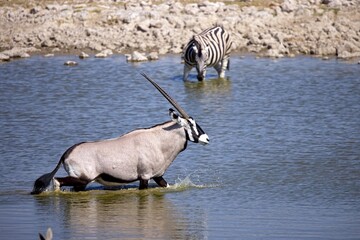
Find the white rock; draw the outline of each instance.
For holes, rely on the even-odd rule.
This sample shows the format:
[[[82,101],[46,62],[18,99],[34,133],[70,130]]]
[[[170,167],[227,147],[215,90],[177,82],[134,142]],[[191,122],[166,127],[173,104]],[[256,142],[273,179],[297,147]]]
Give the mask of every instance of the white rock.
[[[4,54],[0,53],[0,61],[9,61],[10,59],[10,57]]]
[[[285,0],[281,5],[281,9],[285,12],[292,12],[298,8],[298,4],[297,4],[296,0]]]
[[[148,58],[143,54],[136,51],[135,51],[130,55],[125,55],[127,60],[127,61],[131,62],[135,62],[148,61]]]
[[[107,49],[105,50],[104,50],[101,52],[95,55],[96,58],[105,58],[113,54],[112,50],[108,49]]]
[[[157,52],[152,52],[150,53],[149,53],[147,57],[149,61],[150,60],[158,60],[159,58],[159,56]]]
[[[89,55],[84,52],[81,52],[79,56],[80,60],[81,59],[89,58]]]
[[[102,52],[98,53],[95,55],[95,58],[106,58],[108,55]]]
[[[74,61],[69,61],[71,60],[67,61],[64,63],[64,65],[69,66],[74,66],[78,65],[78,63]]]

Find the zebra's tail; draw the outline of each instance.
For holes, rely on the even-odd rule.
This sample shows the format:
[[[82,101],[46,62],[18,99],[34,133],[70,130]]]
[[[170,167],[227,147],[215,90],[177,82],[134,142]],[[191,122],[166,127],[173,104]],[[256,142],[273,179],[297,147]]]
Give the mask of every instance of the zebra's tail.
[[[230,70],[230,57],[228,60],[227,66],[227,70]]]

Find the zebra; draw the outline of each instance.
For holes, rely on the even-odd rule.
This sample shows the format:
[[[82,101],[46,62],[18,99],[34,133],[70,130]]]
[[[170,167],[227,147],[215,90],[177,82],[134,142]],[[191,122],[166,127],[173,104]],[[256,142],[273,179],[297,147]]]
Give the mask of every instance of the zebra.
[[[183,54],[184,61],[185,63],[184,67],[183,80],[186,81],[191,70],[195,66],[198,73],[197,78],[200,82],[205,79],[206,71],[206,67],[214,67],[217,72],[219,78],[225,78],[225,69],[229,69],[229,60],[232,44],[229,34],[225,31],[223,27],[219,26],[215,26],[207,29],[197,35],[193,36],[184,49]]]

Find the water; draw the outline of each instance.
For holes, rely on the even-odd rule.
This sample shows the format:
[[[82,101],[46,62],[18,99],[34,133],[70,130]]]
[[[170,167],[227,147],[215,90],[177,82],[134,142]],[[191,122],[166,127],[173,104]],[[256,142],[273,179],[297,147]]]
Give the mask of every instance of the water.
[[[36,239],[39,232],[45,233],[47,228],[52,227],[55,239],[360,239],[360,66],[334,60],[325,61],[304,57],[275,60],[233,56],[228,80],[217,80],[215,71],[209,70],[206,82],[197,83],[194,70],[191,75],[192,81],[184,83],[182,79],[182,66],[179,57],[170,55],[153,62],[128,64],[122,55],[104,59],[91,58],[81,61],[71,55],[49,58],[37,57],[0,64],[0,177],[0,217],[1,239]],[[182,152],[163,177],[172,185],[169,189],[160,189],[152,182],[149,190],[138,191],[136,182],[124,189],[107,190],[96,184],[90,185],[88,191],[77,193],[67,191],[33,196],[29,194],[35,179],[54,168],[62,153],[74,143],[115,137],[136,128],[147,127],[169,120],[167,113],[170,104],[138,73],[145,72],[167,90],[200,125],[210,137],[210,144],[206,146],[189,143],[186,151]],[[77,67],[67,67],[62,64],[67,60],[80,61]],[[56,176],[66,175],[61,169]]]

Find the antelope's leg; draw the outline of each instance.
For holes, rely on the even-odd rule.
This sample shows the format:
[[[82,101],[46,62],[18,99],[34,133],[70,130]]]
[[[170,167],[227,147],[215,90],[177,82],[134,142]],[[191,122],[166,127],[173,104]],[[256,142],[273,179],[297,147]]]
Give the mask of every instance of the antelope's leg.
[[[155,177],[153,178],[156,183],[161,187],[167,187],[169,186],[165,179],[161,176],[159,177]]]
[[[54,179],[60,183],[60,187],[65,186],[70,186],[74,187],[75,192],[76,191],[80,191],[84,190],[86,186],[89,182],[90,181],[80,179],[75,177],[70,176],[66,176],[68,177],[56,178]]]
[[[146,180],[140,179],[139,191],[140,190],[149,188],[148,187],[148,181],[150,180]]]

